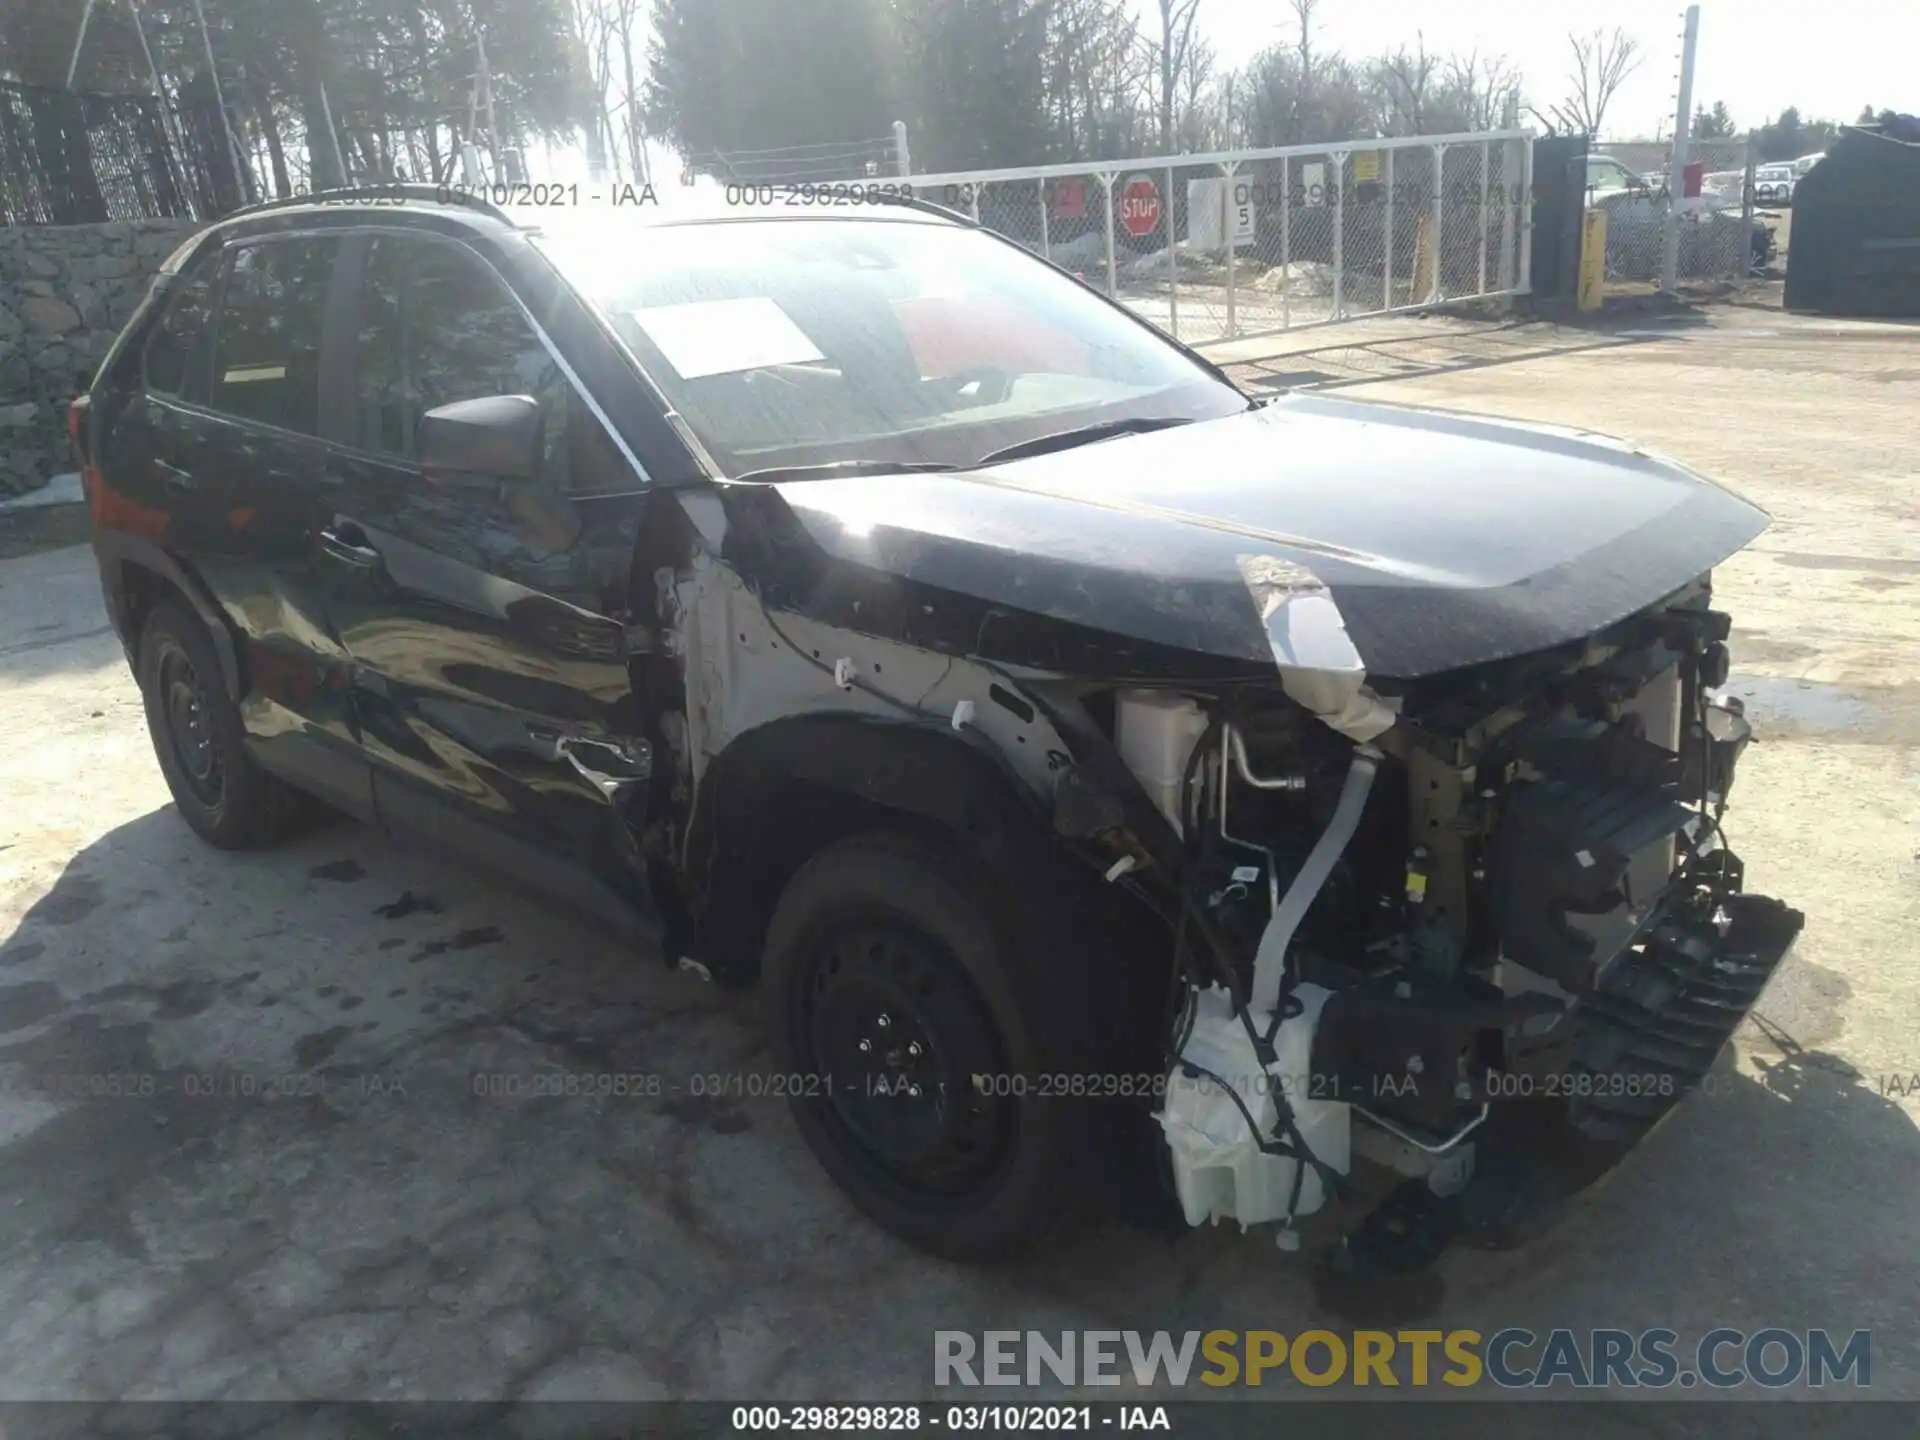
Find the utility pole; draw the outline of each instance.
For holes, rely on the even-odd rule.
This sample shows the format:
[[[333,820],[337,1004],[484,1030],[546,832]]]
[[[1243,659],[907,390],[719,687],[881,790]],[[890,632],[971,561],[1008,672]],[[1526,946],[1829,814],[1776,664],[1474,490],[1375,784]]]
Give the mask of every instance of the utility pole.
[[[489,65],[486,54],[483,34],[476,34],[476,67],[470,89],[468,126],[461,149],[462,179],[467,186],[474,187],[493,181],[497,175],[495,116]],[[483,165],[479,140],[483,113],[486,156]]]
[[[94,0],[85,0],[79,28],[71,55],[65,85],[66,90],[72,90],[77,70],[77,65],[88,29]]]
[[[482,103],[485,112],[488,172],[490,178],[494,176],[498,162],[499,141],[496,125],[496,115],[492,88],[490,67],[486,52],[483,31],[477,31],[476,36]]]
[[[331,108],[329,96],[324,83],[317,86],[323,117],[327,128],[329,144],[341,185],[349,186],[353,183],[347,172],[337,126]]]
[[[218,66],[201,0],[192,0],[208,65],[210,83],[235,170],[235,184],[241,187],[241,203],[245,203],[247,192],[247,162],[231,124],[220,79]]]
[[[1670,195],[1666,217],[1661,277],[1661,290],[1671,293],[1677,289],[1681,215],[1686,187],[1685,175],[1689,159],[1690,127],[1700,8],[1696,3],[1686,10],[1681,64],[1668,186]]]
[[[162,129],[172,150],[169,160],[170,169],[179,157],[184,157],[187,152],[185,144],[180,135],[173,110],[170,104],[140,16],[138,0],[127,0],[128,6],[152,82]]]

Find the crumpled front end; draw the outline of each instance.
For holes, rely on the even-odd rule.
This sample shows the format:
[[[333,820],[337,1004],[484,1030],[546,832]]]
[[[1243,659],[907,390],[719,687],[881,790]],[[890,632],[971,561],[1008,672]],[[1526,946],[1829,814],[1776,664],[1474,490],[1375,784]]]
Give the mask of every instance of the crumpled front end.
[[[1603,632],[1556,650],[1367,692],[1391,722],[1356,739],[1283,688],[1242,687],[1176,701],[1159,691],[1116,697],[1118,747],[1179,829],[1184,862],[1177,952],[1186,994],[1173,1023],[1167,1094],[1159,1112],[1180,1203],[1189,1221],[1278,1222],[1290,1247],[1294,1220],[1355,1187],[1361,1160],[1403,1177],[1346,1252],[1395,1269],[1424,1263],[1452,1237],[1500,1246],[1526,1237],[1651,1130],[1704,1077],[1800,932],[1799,912],[1749,893],[1720,821],[1749,730],[1736,700],[1724,699],[1728,623],[1702,581]]]

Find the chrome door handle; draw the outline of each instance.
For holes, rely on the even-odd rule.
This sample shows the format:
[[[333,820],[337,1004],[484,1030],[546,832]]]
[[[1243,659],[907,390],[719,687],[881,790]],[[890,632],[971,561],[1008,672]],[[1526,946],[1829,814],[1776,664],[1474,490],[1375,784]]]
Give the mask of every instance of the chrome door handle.
[[[355,543],[330,530],[321,530],[316,538],[323,554],[344,564],[362,569],[377,569],[381,566],[382,558],[379,551],[368,545]]]
[[[565,760],[579,776],[609,800],[615,799],[620,792],[649,779],[651,761],[650,748],[645,743],[568,735],[542,727],[529,726],[529,737],[547,758]],[[627,773],[611,773],[600,766],[610,765]]]
[[[597,770],[587,763],[574,747],[574,742],[568,737],[563,737],[554,743],[557,754],[566,760],[579,776],[610,801],[616,800],[622,790],[637,782],[635,777],[617,777]]]

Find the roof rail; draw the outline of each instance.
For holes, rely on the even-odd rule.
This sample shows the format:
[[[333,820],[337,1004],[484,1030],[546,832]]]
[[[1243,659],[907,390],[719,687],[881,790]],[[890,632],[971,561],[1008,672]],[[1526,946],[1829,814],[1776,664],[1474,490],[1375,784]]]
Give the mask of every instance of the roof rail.
[[[862,195],[862,203],[895,205],[928,213],[971,227],[979,228],[980,223],[969,214],[924,198],[907,190],[892,188],[882,188],[876,193]],[[911,187],[912,177],[908,176],[888,181],[878,182],[882,187],[906,185]]]
[[[359,204],[371,207],[383,202],[418,201],[456,206],[481,212],[509,224],[515,223],[510,215],[484,197],[484,187],[470,188],[454,183],[430,184],[415,182],[372,182],[364,184],[331,188],[263,201],[237,209],[219,218],[221,222],[277,209],[309,204]]]

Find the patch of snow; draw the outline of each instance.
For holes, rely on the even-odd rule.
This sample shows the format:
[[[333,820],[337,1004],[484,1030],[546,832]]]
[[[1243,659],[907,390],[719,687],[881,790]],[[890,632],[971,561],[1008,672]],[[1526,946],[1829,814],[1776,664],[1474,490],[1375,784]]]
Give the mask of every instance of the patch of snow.
[[[0,511],[8,512],[71,503],[84,503],[85,497],[80,475],[75,471],[53,476],[47,485],[21,495],[0,499]]]

